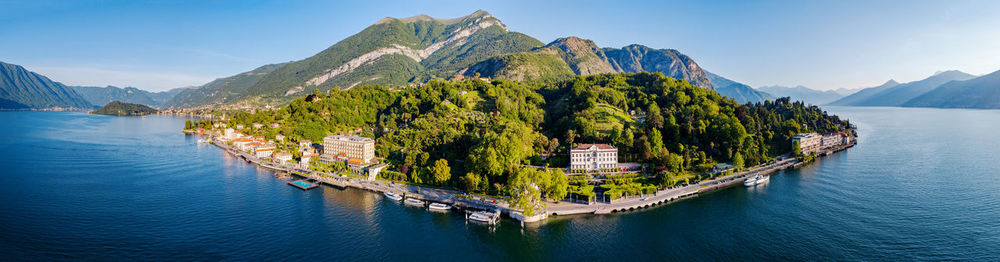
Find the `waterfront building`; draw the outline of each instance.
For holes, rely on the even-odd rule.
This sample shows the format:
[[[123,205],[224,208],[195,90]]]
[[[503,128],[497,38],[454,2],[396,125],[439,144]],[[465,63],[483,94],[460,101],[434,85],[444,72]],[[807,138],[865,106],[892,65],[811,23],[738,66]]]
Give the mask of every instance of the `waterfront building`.
[[[282,151],[274,154],[274,158],[278,163],[283,164],[292,160],[292,155],[291,153],[286,151]]]
[[[252,140],[244,138],[237,138],[232,141],[233,146],[239,150],[242,151],[248,151],[249,145],[249,144],[253,142]]]
[[[375,141],[371,138],[356,136],[332,135],[324,138],[324,148],[323,155],[338,158],[345,158],[349,161],[353,160],[360,164],[364,164],[371,163],[375,157],[374,150]]]
[[[284,136],[280,134],[279,134],[275,136],[275,139],[279,141],[282,141],[283,143],[283,141],[285,137],[286,136]]]
[[[318,157],[319,156],[318,154],[310,153],[305,153],[301,156],[300,161],[300,162],[305,163],[309,163],[314,157]]]
[[[239,129],[238,130],[244,129],[244,126],[241,124],[237,124],[236,126],[235,124],[235,129]]]
[[[236,135],[235,130],[231,128],[226,128],[224,131],[223,139],[232,140],[237,138]]]
[[[310,140],[299,140],[298,143],[299,143],[299,147],[304,149],[305,148],[310,148],[312,144],[312,141]]]
[[[821,146],[824,148],[832,147],[841,145],[844,141],[843,137],[841,133],[832,133],[834,134],[830,134],[823,136],[821,143]]]
[[[607,144],[582,144],[571,149],[570,154],[571,160],[570,169],[585,170],[590,171],[610,169],[616,169],[618,166],[618,160],[617,156],[618,150],[614,146]]]
[[[256,147],[254,150],[254,155],[259,158],[265,158],[269,157],[273,154],[276,149],[276,147],[272,145],[263,145]]]
[[[816,133],[802,133],[795,135],[792,139],[792,143],[797,142],[799,143],[802,154],[806,155],[818,152],[822,147],[822,136]]]

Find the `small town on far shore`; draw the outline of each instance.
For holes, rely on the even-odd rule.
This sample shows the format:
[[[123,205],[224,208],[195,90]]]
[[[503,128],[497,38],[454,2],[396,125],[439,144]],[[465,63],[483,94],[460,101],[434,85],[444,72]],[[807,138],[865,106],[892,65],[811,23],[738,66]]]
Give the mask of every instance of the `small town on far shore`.
[[[303,189],[311,189],[323,183],[339,187],[353,187],[383,193],[389,199],[420,206],[430,203],[429,210],[465,209],[467,219],[487,223],[496,223],[502,213],[522,222],[538,222],[550,216],[581,214],[606,214],[646,208],[694,196],[701,193],[743,183],[746,187],[766,182],[768,174],[809,163],[816,157],[843,150],[857,144],[853,129],[828,134],[802,133],[795,135],[791,140],[793,152],[777,157],[775,161],[743,169],[730,163],[718,163],[705,173],[705,180],[691,181],[665,188],[647,188],[636,194],[621,193],[612,197],[606,192],[575,194],[559,201],[537,201],[531,216],[525,216],[523,210],[511,208],[506,200],[497,196],[474,195],[459,191],[409,183],[398,183],[380,176],[387,167],[375,153],[376,139],[362,136],[363,128],[354,128],[352,132],[326,136],[322,141],[301,140],[293,141],[280,134],[269,137],[245,135],[247,131],[281,127],[279,123],[228,126],[222,121],[209,121],[201,120],[201,124],[189,121],[184,128],[185,133],[199,136],[198,144],[211,143],[247,161],[277,172],[281,178],[302,177],[288,184]],[[582,143],[571,147],[568,153],[570,166],[555,169],[569,177],[584,174],[591,189],[604,183],[606,179],[645,175],[651,171],[648,166],[638,163],[619,162],[618,149],[611,144],[590,144]]]

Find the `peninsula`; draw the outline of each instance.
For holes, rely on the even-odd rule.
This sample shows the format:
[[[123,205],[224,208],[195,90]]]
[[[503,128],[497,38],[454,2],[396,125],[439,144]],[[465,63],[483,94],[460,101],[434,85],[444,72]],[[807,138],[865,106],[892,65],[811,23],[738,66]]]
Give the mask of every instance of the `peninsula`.
[[[217,111],[204,120],[188,122],[184,131],[207,136],[213,143],[247,160],[275,170],[303,176],[319,182],[411,195],[415,198],[502,210],[521,220],[532,221],[551,215],[586,213],[607,213],[667,202],[740,181],[751,175],[763,174],[809,162],[816,156],[853,146],[856,134],[851,124],[812,106],[782,98],[761,103],[739,104],[712,91],[656,73],[613,73],[580,77],[558,82],[521,82],[506,80],[470,79],[447,81],[435,80],[419,87],[392,88],[379,86],[366,86],[345,90],[332,89],[327,95],[317,92],[295,100],[285,106],[254,111]]]
[[[139,116],[158,113],[158,111],[151,107],[145,105],[115,101],[112,101],[100,108],[89,112],[91,114],[96,114],[118,116]]]

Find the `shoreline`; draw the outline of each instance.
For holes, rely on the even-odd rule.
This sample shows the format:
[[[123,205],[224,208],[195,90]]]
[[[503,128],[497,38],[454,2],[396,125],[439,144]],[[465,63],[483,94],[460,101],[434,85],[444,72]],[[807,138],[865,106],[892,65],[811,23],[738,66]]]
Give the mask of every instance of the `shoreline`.
[[[349,187],[379,193],[394,193],[417,199],[448,204],[460,209],[473,210],[497,210],[522,223],[544,222],[549,216],[589,215],[603,215],[644,209],[695,197],[701,194],[740,185],[749,177],[757,175],[767,175],[791,168],[796,168],[810,163],[792,158],[752,167],[744,171],[691,184],[664,189],[651,194],[628,196],[610,203],[598,202],[587,204],[565,201],[554,202],[546,201],[547,207],[542,213],[532,217],[525,217],[517,210],[511,210],[505,200],[468,194],[459,191],[424,187],[406,184],[388,183],[379,180],[371,181],[348,177],[330,177],[322,175],[334,175],[270,165],[262,162],[257,158],[246,153],[238,151],[218,141],[212,140],[211,144],[228,153],[256,166],[276,172],[302,177],[318,183],[340,188]],[[833,154],[854,147],[857,143],[855,139],[851,144],[825,149],[816,154],[816,158]]]

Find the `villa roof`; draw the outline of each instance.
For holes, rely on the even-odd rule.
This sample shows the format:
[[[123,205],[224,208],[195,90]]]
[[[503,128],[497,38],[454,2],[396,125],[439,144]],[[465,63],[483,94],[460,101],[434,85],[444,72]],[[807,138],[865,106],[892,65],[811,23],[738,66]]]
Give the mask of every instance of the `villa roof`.
[[[592,147],[596,147],[596,148],[601,150],[612,149],[617,149],[613,146],[608,144],[581,144],[576,147],[572,148],[572,150],[588,150]]]

